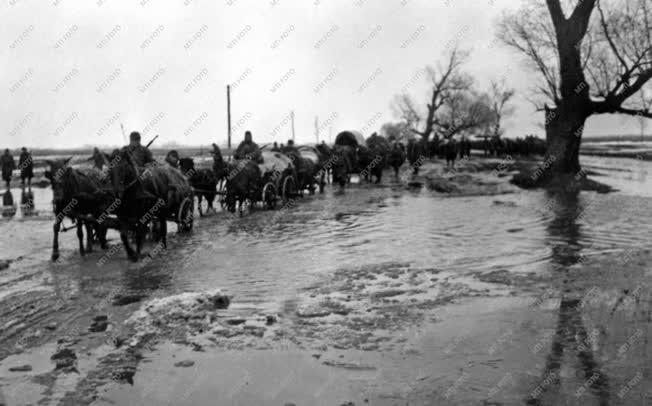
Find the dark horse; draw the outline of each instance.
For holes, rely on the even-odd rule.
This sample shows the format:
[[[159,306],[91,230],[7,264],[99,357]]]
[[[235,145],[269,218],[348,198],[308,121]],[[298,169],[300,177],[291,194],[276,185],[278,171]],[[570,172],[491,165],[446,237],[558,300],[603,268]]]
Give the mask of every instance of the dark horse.
[[[190,183],[193,188],[198,201],[198,209],[200,216],[203,216],[201,203],[202,201],[202,197],[206,199],[207,203],[207,212],[211,209],[215,211],[213,204],[216,194],[217,182],[217,178],[212,170],[208,169],[195,169],[193,158],[185,157],[179,160],[180,171],[187,177]]]
[[[387,162],[387,154],[382,150],[376,146],[369,147],[359,146],[357,150],[357,166],[355,171],[359,173],[360,177],[365,179],[367,181],[372,181],[373,176],[377,177],[375,183],[380,183],[382,179],[382,174]]]
[[[355,157],[355,151],[354,147],[347,145],[335,145],[332,150],[333,154],[331,170],[332,170],[333,183],[336,183],[343,187],[350,182],[350,174],[354,171]]]
[[[324,175],[326,183],[330,183],[330,178],[333,161],[333,150],[329,146],[324,143],[316,144],[315,148],[320,155],[320,175]]]
[[[81,255],[92,251],[94,229],[102,248],[106,248],[106,234],[108,222],[98,221],[98,219],[106,217],[112,206],[113,200],[111,193],[107,190],[99,171],[73,169],[67,165],[71,158],[55,161],[47,160],[49,168],[44,175],[50,180],[53,192],[53,205],[55,217],[53,243],[52,260],[57,260],[59,256],[59,248],[58,239],[61,223],[66,216],[76,222],[77,234],[79,241],[79,250]],[[84,249],[83,236],[83,229],[84,225],[87,233],[87,240],[86,249]]]
[[[326,182],[326,174],[330,167],[328,162],[329,156],[322,153],[318,148],[310,146],[300,146],[298,149],[301,156],[304,161],[309,161],[303,166],[309,168],[310,180],[308,187],[311,193],[314,194],[314,183],[318,184],[320,193],[323,193]]]
[[[137,167],[128,149],[123,149],[114,153],[112,160],[115,164],[109,169],[114,193],[121,202],[118,208],[117,213],[120,224],[120,235],[129,259],[135,262],[140,258],[141,251],[144,238],[147,233],[149,223],[153,222],[158,225],[158,233],[163,248],[167,248],[167,218],[177,221],[180,231],[187,231],[192,228],[192,208],[193,202],[192,189],[186,178],[177,170],[171,167],[155,165],[144,168]],[[136,252],[132,249],[128,236],[129,231],[133,231],[136,244]]]
[[[222,156],[220,148],[214,143],[212,144],[213,150],[210,152],[213,156],[213,172],[219,185],[225,182],[229,172],[228,167]]]
[[[388,165],[388,161],[390,150],[391,149],[389,143],[386,138],[373,133],[365,142],[368,150],[367,155],[368,164],[361,170],[364,171],[364,175],[369,177],[369,181],[374,175],[376,178],[376,183],[380,183],[382,179],[383,169]],[[362,145],[358,151],[360,156],[363,149]]]
[[[242,216],[244,202],[248,200],[253,204],[261,199],[262,179],[262,175],[259,165],[254,161],[247,159],[233,161],[228,167],[228,174],[226,178],[226,205],[228,210],[234,214],[237,202],[239,207],[239,212]]]

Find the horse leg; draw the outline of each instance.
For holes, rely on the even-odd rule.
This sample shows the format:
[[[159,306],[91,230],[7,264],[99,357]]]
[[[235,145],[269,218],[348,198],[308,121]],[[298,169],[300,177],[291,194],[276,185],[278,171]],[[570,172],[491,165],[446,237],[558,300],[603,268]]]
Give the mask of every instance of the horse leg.
[[[208,203],[208,207],[207,212],[212,209],[213,212],[215,212],[215,209],[213,205],[215,198],[215,194],[211,192],[210,194],[206,196],[206,199]],[[213,188],[214,190],[214,187]]]
[[[201,204],[202,200],[202,193],[198,193],[197,195],[198,205],[198,211],[200,216],[203,216]]]
[[[100,225],[96,225],[96,233],[100,242],[100,247],[103,249],[107,249],[107,242],[106,237],[108,228],[106,226]]]
[[[53,226],[53,242],[51,258],[52,261],[56,261],[59,257],[59,249],[58,238],[60,229],[61,221],[59,216],[55,217],[55,222]]]
[[[79,219],[76,220],[77,235],[79,242],[79,251],[81,256],[84,256],[85,254],[83,239],[84,239],[83,228],[83,220]]]
[[[135,262],[139,259],[135,256],[135,254],[131,246],[128,237],[128,224],[125,222],[120,222],[122,223],[120,229],[120,236],[126,251],[128,259],[134,262]]]
[[[167,249],[167,221],[166,216],[160,216],[159,221],[160,222],[159,227],[161,231],[161,242],[164,249]]]
[[[145,227],[137,226],[135,233],[136,245],[136,249],[134,262],[136,262],[140,259],[142,250],[143,243],[147,232],[147,228]]]
[[[87,243],[86,251],[90,253],[91,252],[93,251],[93,244],[94,240],[93,231],[93,227],[92,223],[88,222],[85,222],[85,227],[87,235],[86,237]]]

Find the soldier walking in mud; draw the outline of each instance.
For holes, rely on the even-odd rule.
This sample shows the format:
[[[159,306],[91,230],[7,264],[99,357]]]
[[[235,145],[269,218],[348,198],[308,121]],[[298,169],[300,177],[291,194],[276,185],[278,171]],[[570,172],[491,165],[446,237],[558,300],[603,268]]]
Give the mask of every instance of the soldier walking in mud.
[[[252,135],[250,131],[246,131],[245,134],[244,139],[239,145],[236,150],[233,157],[237,160],[244,159],[249,159],[255,162],[259,162],[261,158],[260,150],[258,146],[252,139]]]
[[[2,169],[2,178],[6,183],[6,189],[8,192],[10,188],[10,184],[13,172],[17,168],[13,157],[11,154],[9,149],[5,149],[4,154],[0,158],[0,165]]]
[[[24,146],[19,158],[19,165],[21,181],[21,185],[24,187],[26,178],[27,180],[28,187],[31,187],[31,180],[33,176],[33,159],[31,153],[30,154]]]
[[[135,131],[130,134],[130,143],[127,147],[127,149],[137,165],[142,167],[149,163],[155,162],[154,161],[151,151],[146,147],[141,145],[141,137],[140,133]]]

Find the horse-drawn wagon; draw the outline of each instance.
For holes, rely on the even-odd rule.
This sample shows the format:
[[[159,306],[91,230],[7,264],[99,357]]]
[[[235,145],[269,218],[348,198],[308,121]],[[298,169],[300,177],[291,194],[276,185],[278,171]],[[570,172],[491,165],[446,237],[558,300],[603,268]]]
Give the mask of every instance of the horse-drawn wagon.
[[[262,195],[262,200],[267,208],[274,208],[278,199],[285,203],[295,196],[296,197],[298,184],[296,166],[289,157],[279,152],[270,150],[263,148],[261,152],[262,162],[258,164],[261,171],[263,186],[261,191]]]
[[[228,174],[226,178],[226,195],[225,200],[228,211],[235,212],[237,203],[242,214],[244,202],[248,200],[252,207],[258,202],[262,202],[264,207],[271,209],[275,208],[278,200],[286,202],[297,194],[297,178],[295,166],[290,158],[283,154],[263,147],[260,151],[260,155],[254,159],[242,159],[229,162],[228,167]]]

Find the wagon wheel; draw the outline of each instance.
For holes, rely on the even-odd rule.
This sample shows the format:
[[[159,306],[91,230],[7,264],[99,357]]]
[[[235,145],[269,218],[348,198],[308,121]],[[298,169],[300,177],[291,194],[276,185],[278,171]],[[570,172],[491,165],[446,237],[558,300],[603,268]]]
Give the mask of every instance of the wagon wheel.
[[[193,226],[194,218],[194,200],[193,196],[187,196],[181,203],[178,211],[177,218],[177,223],[180,231],[184,232],[188,232],[192,230]]]
[[[274,184],[271,182],[267,182],[264,186],[262,192],[262,201],[264,206],[268,209],[274,209],[276,206],[276,202],[277,198]]]
[[[221,179],[223,180],[218,181],[217,188],[217,195],[220,196],[219,201],[222,210],[225,210],[227,206],[226,199],[226,179]]]
[[[295,196],[296,196],[296,184],[294,179],[290,176],[286,176],[283,181],[282,192],[282,197],[284,202],[288,201]]]

